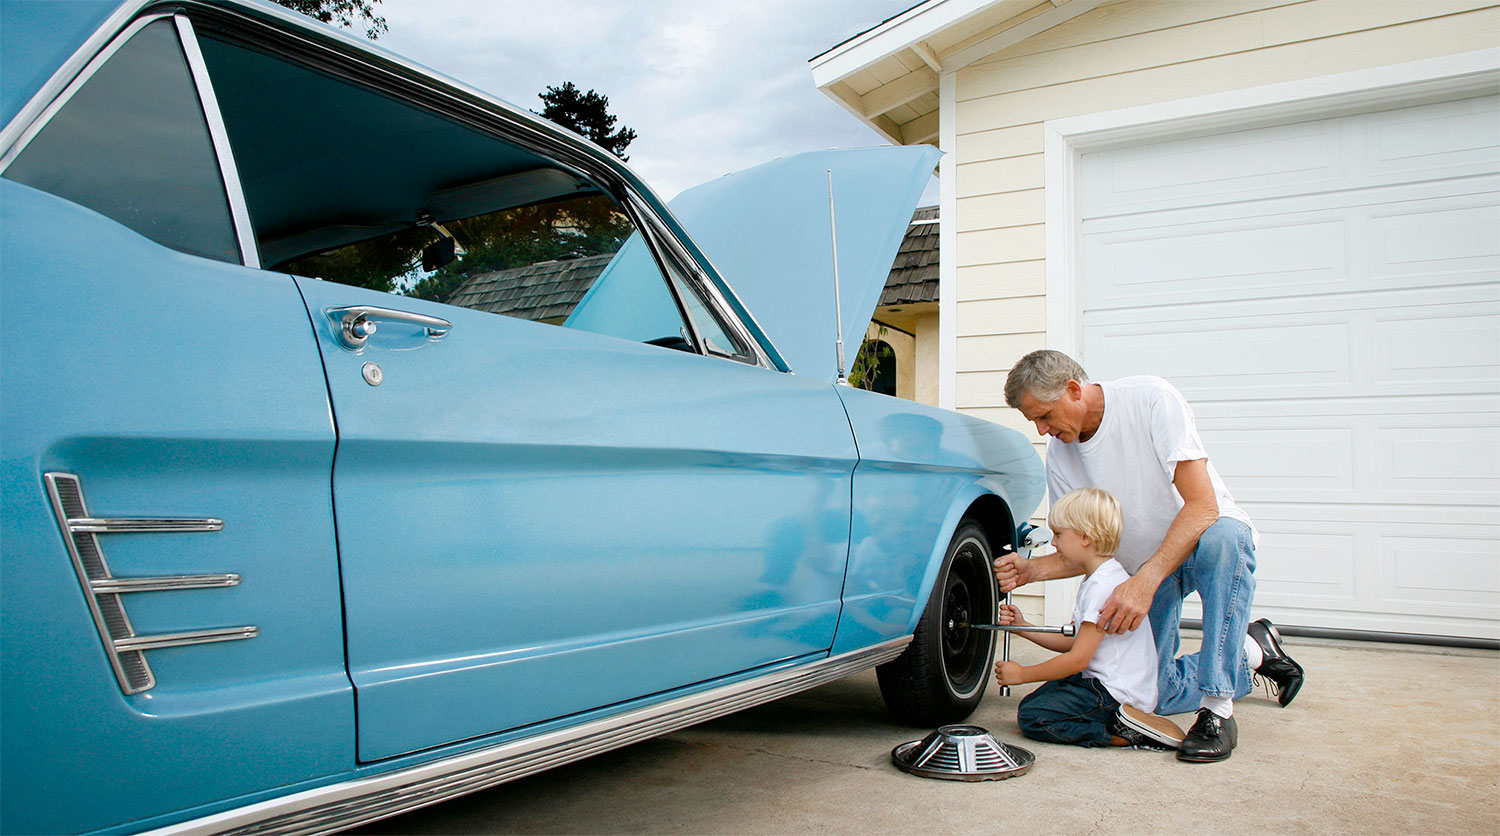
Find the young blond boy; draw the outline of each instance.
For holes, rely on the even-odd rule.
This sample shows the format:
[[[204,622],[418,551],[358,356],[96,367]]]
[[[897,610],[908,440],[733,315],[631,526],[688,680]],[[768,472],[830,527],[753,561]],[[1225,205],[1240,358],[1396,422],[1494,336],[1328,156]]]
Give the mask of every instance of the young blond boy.
[[[1085,573],[1074,610],[1075,635],[1019,633],[1032,642],[1062,654],[1032,667],[1001,660],[995,670],[1000,684],[1045,683],[1021,701],[1017,716],[1022,733],[1033,740],[1091,746],[1136,746],[1176,749],[1185,735],[1171,720],[1153,715],[1157,702],[1157,651],[1149,623],[1127,633],[1106,634],[1098,622],[1100,611],[1116,587],[1130,576],[1111,556],[1119,543],[1123,522],[1120,506],[1112,495],[1094,487],[1070,492],[1053,505],[1048,517],[1058,555],[1068,568]],[[1015,606],[1004,604],[997,621],[1001,624],[1028,625]]]

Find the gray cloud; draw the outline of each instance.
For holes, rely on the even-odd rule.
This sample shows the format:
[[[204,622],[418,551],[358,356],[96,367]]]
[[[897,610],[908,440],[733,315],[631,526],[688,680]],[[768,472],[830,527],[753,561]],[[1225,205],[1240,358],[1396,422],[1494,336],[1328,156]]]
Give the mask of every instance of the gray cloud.
[[[885,141],[814,88],[806,59],[909,7],[915,0],[577,0],[385,0],[379,8],[391,27],[379,44],[527,109],[539,107],[536,93],[567,80],[610,96],[611,110],[639,134],[629,151],[632,166],[666,198],[694,184],[780,156],[817,148],[871,146]]]

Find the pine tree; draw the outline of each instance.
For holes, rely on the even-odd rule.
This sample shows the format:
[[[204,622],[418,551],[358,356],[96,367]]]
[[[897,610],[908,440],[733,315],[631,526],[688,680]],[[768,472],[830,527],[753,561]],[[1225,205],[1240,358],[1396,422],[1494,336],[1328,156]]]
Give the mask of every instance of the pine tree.
[[[616,116],[608,112],[609,98],[591,89],[583,93],[569,80],[559,87],[549,86],[538,97],[543,101],[543,110],[535,113],[557,124],[574,131],[613,153],[624,161],[630,159],[623,152],[636,137],[636,131],[626,126],[613,130],[617,120]]]

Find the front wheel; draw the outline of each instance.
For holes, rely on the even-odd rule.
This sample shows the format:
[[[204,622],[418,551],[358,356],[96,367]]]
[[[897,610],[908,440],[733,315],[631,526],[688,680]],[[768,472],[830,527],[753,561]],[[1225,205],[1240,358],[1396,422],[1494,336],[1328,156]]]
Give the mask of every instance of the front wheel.
[[[990,677],[997,635],[994,631],[968,629],[967,624],[993,624],[999,598],[991,567],[992,553],[984,528],[971,520],[963,520],[955,531],[931,596],[915,630],[913,640],[901,656],[877,668],[877,677],[886,706],[899,721],[918,726],[938,726],[961,722],[976,709]]]

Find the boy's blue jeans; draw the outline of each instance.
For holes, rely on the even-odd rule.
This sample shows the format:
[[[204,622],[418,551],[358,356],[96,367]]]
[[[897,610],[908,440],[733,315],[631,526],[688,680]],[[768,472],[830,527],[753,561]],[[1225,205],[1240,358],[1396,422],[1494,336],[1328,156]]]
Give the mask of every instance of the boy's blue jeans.
[[[1239,699],[1252,689],[1252,676],[1243,648],[1255,586],[1255,555],[1250,527],[1237,520],[1223,516],[1203,533],[1194,552],[1157,590],[1148,616],[1158,649],[1158,715],[1187,713],[1199,708],[1204,694]],[[1183,598],[1197,590],[1203,604],[1203,638],[1200,652],[1178,657],[1180,620]]]
[[[1116,715],[1120,706],[1100,681],[1077,673],[1063,679],[1046,682],[1022,700],[1018,707],[1017,718],[1022,733],[1029,738],[1046,742],[1073,744],[1089,747],[1108,746],[1112,737],[1108,724]]]

